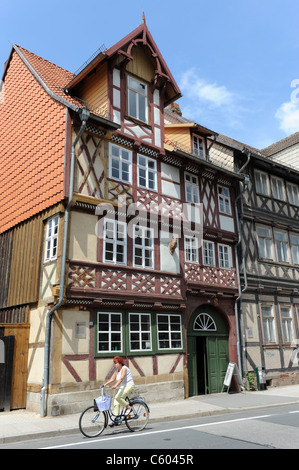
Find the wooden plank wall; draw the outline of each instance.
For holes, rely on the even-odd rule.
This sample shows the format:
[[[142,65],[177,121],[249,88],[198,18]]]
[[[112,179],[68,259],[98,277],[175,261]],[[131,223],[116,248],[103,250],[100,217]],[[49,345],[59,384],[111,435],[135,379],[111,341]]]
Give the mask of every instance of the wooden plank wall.
[[[11,230],[0,235],[0,281],[1,285],[0,292],[0,308],[5,307],[8,295],[9,283],[9,275],[10,271],[11,259],[13,236],[13,231]]]
[[[44,229],[44,221],[53,215],[64,210],[62,204],[49,209],[26,221],[18,225],[12,229],[0,235],[0,272],[1,276],[0,303],[0,309],[34,302],[38,302],[39,292],[40,272],[43,253]],[[4,286],[2,289],[2,282]]]

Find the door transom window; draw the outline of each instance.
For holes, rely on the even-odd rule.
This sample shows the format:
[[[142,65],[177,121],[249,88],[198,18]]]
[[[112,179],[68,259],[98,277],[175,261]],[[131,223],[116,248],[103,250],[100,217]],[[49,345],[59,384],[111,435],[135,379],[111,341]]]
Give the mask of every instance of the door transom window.
[[[217,329],[216,324],[212,317],[209,314],[205,313],[200,313],[196,318],[194,322],[193,329],[193,330],[198,331],[207,331],[205,330],[212,331],[216,331]]]

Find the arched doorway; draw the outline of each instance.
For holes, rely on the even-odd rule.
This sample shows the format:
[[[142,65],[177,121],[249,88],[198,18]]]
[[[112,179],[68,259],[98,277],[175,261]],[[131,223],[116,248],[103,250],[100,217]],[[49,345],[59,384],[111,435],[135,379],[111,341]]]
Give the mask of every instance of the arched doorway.
[[[189,322],[187,335],[189,388],[189,396],[221,392],[222,387],[229,359],[228,336],[228,327],[221,314],[216,309],[209,305],[205,305],[198,308],[191,317]]]

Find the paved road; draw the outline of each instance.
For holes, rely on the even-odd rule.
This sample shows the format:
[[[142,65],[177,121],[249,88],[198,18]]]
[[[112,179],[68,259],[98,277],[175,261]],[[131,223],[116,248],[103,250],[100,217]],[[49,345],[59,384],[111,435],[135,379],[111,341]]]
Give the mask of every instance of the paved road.
[[[243,412],[225,414],[216,416],[179,420],[162,423],[149,423],[146,429],[140,433],[132,433],[125,427],[119,427],[114,431],[109,428],[98,438],[92,439],[85,438],[80,432],[70,435],[0,445],[0,449],[8,448],[13,449],[102,449],[102,453],[97,455],[107,463],[114,464],[128,463],[137,468],[144,460],[155,465],[162,464],[162,460],[158,462],[156,455],[164,454],[170,450],[171,455],[180,454],[185,460],[180,463],[188,463],[186,459],[189,454],[189,464],[194,463],[199,455],[191,450],[200,449],[299,449],[299,412],[298,405],[289,405]],[[124,462],[114,460],[120,458],[130,458],[130,449],[147,449],[147,452],[133,452],[131,458],[137,460]],[[152,457],[157,460],[151,462]]]

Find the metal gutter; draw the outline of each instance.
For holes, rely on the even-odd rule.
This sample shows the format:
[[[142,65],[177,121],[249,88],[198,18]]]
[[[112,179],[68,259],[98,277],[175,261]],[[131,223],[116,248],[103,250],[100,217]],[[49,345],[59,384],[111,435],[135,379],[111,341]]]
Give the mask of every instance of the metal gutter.
[[[242,295],[247,289],[248,285],[247,280],[246,270],[244,257],[242,253],[242,264],[243,268],[244,280],[245,284],[243,289],[241,289],[240,274],[239,267],[239,263],[238,248],[242,241],[240,220],[238,212],[238,201],[240,200],[242,205],[241,216],[243,213],[243,200],[242,202],[243,193],[247,188],[248,183],[248,179],[244,174],[244,188],[242,192],[240,180],[239,183],[239,193],[236,199],[234,204],[235,208],[235,212],[237,227],[238,237],[238,241],[234,248],[235,253],[236,267],[237,276],[238,282],[238,296],[235,300],[235,304],[234,308],[235,312],[236,329],[237,337],[237,350],[239,369],[242,378],[244,373],[243,367],[245,362],[245,338],[244,325],[242,311],[242,301],[240,304],[240,316],[238,313],[238,303],[241,299]],[[247,160],[238,173],[244,170],[250,161],[251,153],[248,149],[244,148],[242,152],[247,152]]]
[[[57,304],[55,305],[48,311],[46,319],[45,345],[44,350],[44,367],[43,386],[41,390],[41,406],[40,413],[41,417],[45,417],[47,415],[46,404],[46,392],[48,387],[49,379],[50,346],[51,332],[51,321],[54,313],[63,303],[64,297],[66,266],[66,260],[67,244],[69,228],[69,218],[70,212],[73,202],[74,173],[75,165],[75,148],[80,138],[86,127],[90,115],[89,111],[84,108],[79,112],[82,123],[81,127],[72,145],[71,150],[70,175],[69,188],[69,198],[64,217],[64,227],[63,242],[61,268],[60,283],[59,298]]]
[[[215,164],[209,161],[200,159],[179,149],[174,148],[173,152],[177,155],[186,158],[187,158],[198,164],[200,164],[204,165],[213,170],[218,172],[220,171],[230,176],[238,179],[239,180],[243,181],[245,177],[246,176],[226,169]]]

